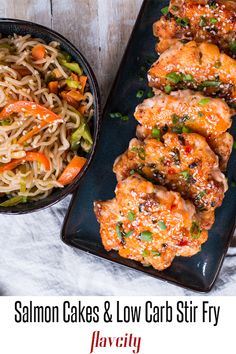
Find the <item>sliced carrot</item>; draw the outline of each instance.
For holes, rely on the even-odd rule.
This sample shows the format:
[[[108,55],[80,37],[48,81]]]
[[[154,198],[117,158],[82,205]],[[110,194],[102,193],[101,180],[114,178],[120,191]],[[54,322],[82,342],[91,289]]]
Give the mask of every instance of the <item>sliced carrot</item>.
[[[59,183],[63,185],[67,185],[73,182],[76,177],[79,173],[85,164],[87,160],[86,158],[78,156],[74,156],[61,175],[58,180]]]
[[[83,105],[79,107],[78,110],[83,116],[86,110],[86,105]]]
[[[72,90],[68,92],[67,91],[67,96],[68,96],[79,102],[80,101],[84,100],[85,98],[86,97],[79,92],[81,91],[76,90]]]
[[[58,81],[50,81],[48,85],[50,93],[52,93],[57,94],[58,90]]]
[[[50,162],[46,156],[46,155],[43,154],[38,152],[26,152],[26,156],[22,158],[13,160],[9,163],[5,164],[4,165],[0,167],[0,173],[2,173],[5,171],[13,170],[13,169],[27,161],[32,161],[30,162],[36,161],[44,165],[45,169],[48,170],[50,169]]]
[[[80,77],[79,75],[79,81],[81,85],[81,87],[80,91],[83,95],[84,93],[84,92],[87,80],[87,76],[85,76],[81,75]]]
[[[36,46],[32,48],[32,56],[34,60],[39,60],[44,58],[46,53],[46,51],[45,47],[41,44],[37,44]]]
[[[68,92],[64,91],[63,90],[60,94],[65,101],[70,105],[77,109],[79,106],[79,102],[77,101],[73,98],[67,95]]]

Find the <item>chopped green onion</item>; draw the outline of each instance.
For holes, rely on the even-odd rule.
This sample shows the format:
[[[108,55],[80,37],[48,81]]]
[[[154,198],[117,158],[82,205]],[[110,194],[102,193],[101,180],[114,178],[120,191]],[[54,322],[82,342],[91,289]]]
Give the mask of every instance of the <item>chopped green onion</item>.
[[[182,75],[179,74],[175,72],[172,72],[168,74],[167,73],[166,77],[168,80],[176,84],[182,81]]]
[[[182,122],[185,122],[191,118],[187,115],[184,115],[181,119]]]
[[[179,10],[179,7],[174,5],[173,7],[172,5],[172,10],[176,12],[177,11]]]
[[[234,141],[233,145],[233,149],[236,149],[236,141]]]
[[[183,133],[183,127],[181,126],[174,126],[176,127],[172,127],[172,129],[171,129],[173,133],[175,133],[179,134]]]
[[[22,203],[26,203],[27,201],[27,197],[23,196],[18,196],[11,198],[5,201],[0,204],[0,207],[8,207],[15,206]]]
[[[160,257],[161,255],[161,253],[157,251],[151,251],[151,254],[155,257]]]
[[[189,40],[187,39],[182,39],[178,41],[181,42],[179,43],[185,44],[189,42]]]
[[[219,21],[215,18],[210,18],[210,22],[213,24],[217,23]]]
[[[145,160],[146,154],[144,148],[140,147],[141,148],[135,147],[134,147],[130,149],[132,150],[130,151],[138,153],[138,155],[141,160]]]
[[[173,124],[177,124],[179,122],[179,118],[180,118],[178,115],[174,114],[172,116],[172,122]]]
[[[170,153],[170,154],[173,158],[175,165],[179,165],[180,163],[180,153],[178,149],[176,148],[174,148]]]
[[[209,4],[210,8],[215,9],[217,6],[217,4],[215,0],[208,0],[208,6]]]
[[[148,257],[150,254],[148,250],[144,250],[142,253],[143,258],[144,257]]]
[[[121,222],[118,222],[116,225],[116,232],[119,239],[120,239],[121,241],[124,236],[124,232],[123,227]]]
[[[204,191],[199,192],[194,199],[196,200],[194,201],[198,201],[202,199],[206,194],[207,193],[205,189]]]
[[[210,98],[203,98],[199,101],[199,105],[206,105],[210,102]]]
[[[183,75],[183,80],[186,81],[191,81],[189,82],[193,81],[193,76],[190,74],[185,74],[187,75]]]
[[[145,241],[152,241],[153,237],[151,232],[147,231],[145,231],[141,233],[140,236],[140,240]]]
[[[176,23],[182,27],[187,27],[189,24],[189,19],[187,18],[177,18],[176,21]]]
[[[200,19],[199,25],[202,27],[203,27],[207,25],[207,21],[205,16],[201,16]]]
[[[162,14],[166,16],[167,15],[169,11],[169,7],[168,6],[161,9]]]
[[[170,92],[171,94],[172,89],[173,88],[169,85],[167,85],[164,87],[165,93],[169,94]]]
[[[230,49],[234,55],[235,53],[236,55],[236,41],[235,41],[231,43],[230,45]]]
[[[161,134],[161,133],[160,129],[156,128],[153,128],[151,133],[153,138],[160,140]]]
[[[117,113],[110,113],[110,117],[113,118],[121,118],[122,116],[123,115],[119,112],[115,112]]]
[[[165,223],[162,221],[158,221],[158,223],[157,223],[161,230],[166,230],[166,228],[167,228]]]
[[[125,234],[126,239],[127,238],[132,236],[134,232],[135,231],[129,231],[129,232]]]
[[[144,257],[149,257],[150,256],[150,252],[147,250],[143,250],[142,255]]]
[[[127,115],[123,115],[122,113],[118,112],[113,112],[115,113],[110,113],[110,117],[113,119],[117,119],[116,118],[121,120],[123,121],[127,121],[129,120],[129,116]]]
[[[202,112],[198,112],[198,116],[201,117],[205,116],[204,115],[204,113]]]
[[[139,90],[138,92],[137,90],[136,97],[138,98],[142,98],[144,94],[144,91],[143,90]]]
[[[188,181],[190,176],[189,172],[186,170],[179,173],[183,176],[184,180]]]
[[[182,133],[190,133],[193,131],[191,129],[185,126],[183,126],[182,129]]]
[[[220,86],[221,83],[219,81],[215,81],[205,80],[207,81],[203,81],[201,85],[203,87],[216,87]]]
[[[136,216],[134,212],[130,211],[127,216],[127,217],[131,222],[134,221]]]
[[[136,171],[135,170],[131,170],[130,173],[130,175],[132,175],[136,173]]]
[[[191,235],[193,239],[197,239],[199,238],[201,234],[201,230],[197,222],[193,222],[191,227],[190,230]]]
[[[153,90],[149,90],[147,94],[148,99],[149,98],[152,98],[154,95]]]
[[[157,58],[156,55],[149,55],[146,60],[145,64],[148,66],[152,64]]]

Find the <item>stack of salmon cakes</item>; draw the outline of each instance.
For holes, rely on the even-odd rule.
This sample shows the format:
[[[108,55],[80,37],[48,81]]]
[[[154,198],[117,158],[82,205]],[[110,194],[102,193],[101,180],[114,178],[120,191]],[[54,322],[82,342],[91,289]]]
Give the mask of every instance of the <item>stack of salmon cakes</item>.
[[[94,206],[95,213],[100,226],[100,231],[103,244],[107,251],[116,250],[120,256],[140,262],[145,266],[152,266],[160,272],[170,266],[176,256],[190,257],[201,251],[201,245],[208,239],[208,232],[214,224],[216,208],[220,207],[228,187],[224,173],[233,147],[233,138],[228,131],[232,123],[232,116],[236,107],[236,1],[171,0],[169,6],[162,9],[163,16],[153,26],[154,35],[158,38],[156,47],[159,57],[148,71],[149,86],[153,88],[153,97],[146,99],[135,108],[134,116],[138,123],[136,135],[130,142],[128,148],[114,163],[113,170],[118,181],[115,192],[115,198],[108,201],[95,201]]]

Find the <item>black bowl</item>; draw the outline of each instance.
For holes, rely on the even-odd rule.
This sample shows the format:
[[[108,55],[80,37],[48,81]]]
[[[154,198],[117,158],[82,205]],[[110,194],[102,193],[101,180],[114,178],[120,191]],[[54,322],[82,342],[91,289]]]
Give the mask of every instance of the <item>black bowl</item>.
[[[62,189],[56,189],[47,197],[41,200],[24,204],[20,204],[13,207],[0,207],[0,213],[5,214],[21,214],[33,212],[50,206],[58,202],[74,191],[79,185],[80,181],[84,176],[88,169],[94,154],[98,137],[100,122],[100,95],[97,81],[93,72],[87,61],[81,53],[66,39],[58,33],[48,28],[38,24],[26,21],[15,19],[10,19],[0,18],[0,32],[3,36],[14,35],[12,34],[23,35],[30,34],[34,37],[42,38],[47,43],[52,41],[56,41],[60,43],[62,49],[68,52],[76,62],[80,64],[88,78],[91,92],[94,97],[94,106],[93,129],[93,137],[94,143],[91,151],[87,157],[88,161],[81,172],[74,181],[74,182]]]

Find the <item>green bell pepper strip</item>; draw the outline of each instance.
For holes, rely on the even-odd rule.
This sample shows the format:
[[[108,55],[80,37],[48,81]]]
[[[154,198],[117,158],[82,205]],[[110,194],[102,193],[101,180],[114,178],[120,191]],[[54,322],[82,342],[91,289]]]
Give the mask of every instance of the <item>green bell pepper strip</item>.
[[[78,63],[74,62],[68,62],[64,59],[60,59],[60,57],[58,60],[60,64],[69,69],[70,71],[75,72],[79,75],[82,75],[83,72]]]
[[[21,203],[26,203],[27,201],[27,197],[23,196],[18,196],[11,198],[5,201],[0,204],[0,207],[9,207],[17,205]]]
[[[69,88],[76,89],[81,88],[81,84],[77,81],[69,79],[68,80],[67,78],[66,83]]]
[[[73,150],[77,150],[81,142],[82,137],[84,141],[83,143],[83,147],[81,143],[81,145],[83,149],[87,152],[90,150],[93,143],[93,140],[90,131],[89,127],[84,118],[78,111],[74,110],[80,117],[80,126],[72,133],[70,141],[72,151]]]

